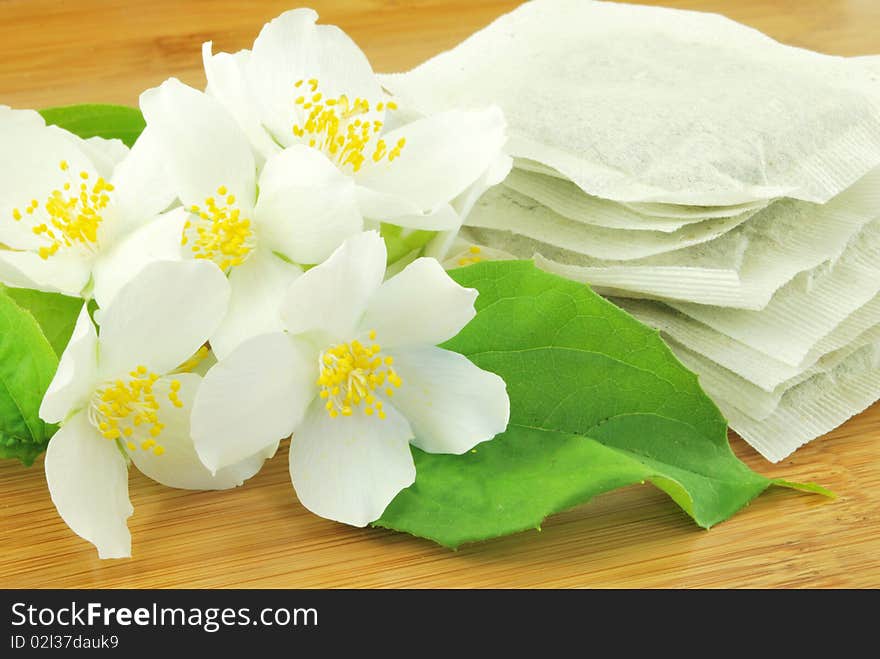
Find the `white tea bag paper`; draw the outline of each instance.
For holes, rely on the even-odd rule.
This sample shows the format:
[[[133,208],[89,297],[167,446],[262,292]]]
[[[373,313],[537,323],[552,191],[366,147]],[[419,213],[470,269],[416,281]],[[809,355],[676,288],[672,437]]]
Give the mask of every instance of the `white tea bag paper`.
[[[782,460],[804,444],[832,430],[877,401],[880,390],[880,343],[874,343],[861,348],[830,371],[818,374],[786,392],[773,414],[758,422],[725,401],[716,401],[732,427],[751,445],[772,462]]]
[[[691,224],[707,224],[705,220],[713,218],[702,215],[692,215],[688,217],[654,215],[638,210],[638,205],[629,205],[613,202],[588,195],[570,181],[542,174],[517,169],[513,169],[504,182],[505,186],[540,203],[556,213],[568,219],[587,224],[616,229],[643,231],[647,230],[671,233]],[[758,208],[747,208],[740,212],[717,215],[713,217],[728,217],[749,212],[751,216]]]
[[[697,300],[710,304],[741,306],[748,303],[743,298],[738,271],[747,242],[738,240],[728,240],[727,235],[711,243],[632,261],[619,261],[593,258],[506,231],[466,227],[460,233],[473,242],[507,252],[521,259],[534,259],[537,267],[573,280],[590,284],[593,289],[600,294],[639,298],[640,297]],[[729,249],[717,250],[716,245],[723,241]]]
[[[642,322],[658,330],[666,337],[670,338],[767,392],[773,392],[786,383],[797,378],[825,355],[842,349],[865,336],[880,324],[880,295],[873,299],[848,317],[813,347],[801,363],[795,366],[784,363],[727,336],[659,302],[618,298],[613,302]]]
[[[825,355],[809,368],[777,386],[774,390],[769,392],[764,390],[714,362],[685,347],[668,337],[664,337],[676,356],[685,366],[699,375],[701,384],[706,392],[715,400],[735,407],[751,419],[758,421],[765,419],[775,412],[784,394],[795,386],[820,374],[829,372],[863,346],[880,342],[880,324],[865,333],[844,347]]]
[[[670,306],[710,327],[778,360],[793,366],[800,364],[817,343],[832,332],[838,325],[880,293],[880,218],[870,224],[855,238],[840,258],[813,271],[802,273],[779,291],[765,308],[758,311],[712,307],[690,303],[670,302]]]
[[[500,237],[496,231],[482,236],[487,243],[523,258],[534,258],[540,268],[592,286],[599,292],[622,296],[655,298],[722,307],[758,310],[766,307],[775,293],[798,274],[839,258],[855,235],[880,215],[880,169],[876,169],[825,205],[782,199],[744,219],[741,223],[714,240],[700,243],[696,227],[717,226],[707,221],[685,227],[658,240],[656,232],[595,231],[588,227],[582,232],[550,210],[539,210],[527,198],[494,191],[481,200],[477,212],[467,222],[510,230],[527,237],[517,239]],[[635,259],[621,260],[620,255],[666,248],[687,230],[692,231],[685,242],[695,243],[687,247]]]
[[[642,230],[636,231],[610,228],[568,219],[530,198],[502,185],[489,190],[476,204],[466,220],[468,226],[498,230],[506,230],[584,255],[601,259],[628,260],[669,252],[715,239],[741,224],[753,215],[754,210],[743,215],[708,220],[684,226],[673,232]]]
[[[787,196],[823,204],[880,164],[880,87],[874,65],[782,45],[757,31],[719,15],[588,0],[534,0],[503,16],[453,49],[426,62],[409,73],[383,76],[383,85],[407,104],[425,112],[500,104],[508,120],[511,155],[537,162],[558,172],[591,195],[623,202],[655,202],[693,206],[727,206]]]

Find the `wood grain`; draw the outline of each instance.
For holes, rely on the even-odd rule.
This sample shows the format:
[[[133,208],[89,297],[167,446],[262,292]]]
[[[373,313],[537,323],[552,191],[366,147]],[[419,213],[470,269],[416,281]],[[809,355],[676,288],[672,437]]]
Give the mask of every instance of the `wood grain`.
[[[541,532],[528,532],[450,552],[425,541],[382,530],[349,528],[315,517],[298,505],[287,474],[286,447],[258,476],[237,491],[196,493],[166,489],[132,470],[130,489],[135,511],[131,521],[135,559],[100,562],[91,546],[75,536],[59,519],[49,498],[40,460],[29,470],[11,461],[0,462],[0,586],[20,588],[59,587],[880,587],[880,406],[876,406],[777,466],[768,464],[738,438],[732,439],[735,450],[751,467],[769,476],[820,482],[840,494],[836,501],[780,490],[770,491],[736,516],[708,532],[696,528],[665,495],[647,485],[616,491],[549,520]],[[262,23],[291,6],[287,2],[191,1],[97,1],[0,0],[0,103],[26,108],[81,102],[136,103],[138,93],[172,75],[201,86],[200,44],[212,38],[216,49],[230,51],[249,46]],[[338,24],[360,43],[378,70],[404,70],[456,42],[518,3],[509,1],[431,0],[425,2],[340,0],[313,3],[325,22]],[[850,55],[880,52],[880,3],[875,0],[669,0],[661,4],[723,12],[788,43],[836,54]]]

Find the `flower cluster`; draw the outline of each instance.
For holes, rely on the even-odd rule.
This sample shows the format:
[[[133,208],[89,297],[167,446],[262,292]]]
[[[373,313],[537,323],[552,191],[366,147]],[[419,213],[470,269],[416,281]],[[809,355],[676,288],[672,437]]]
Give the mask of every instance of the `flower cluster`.
[[[0,283],[83,298],[82,312],[39,412],[44,421],[61,424],[46,453],[45,468],[52,500],[69,527],[96,546],[101,557],[130,556],[128,465],[168,486],[195,489],[223,489],[243,484],[291,435],[290,474],[300,502],[318,515],[361,527],[379,518],[390,501],[416,478],[410,443],[428,452],[461,453],[505,430],[510,408],[504,382],[457,354],[435,346],[456,335],[474,315],[475,291],[455,284],[439,263],[478,195],[505,177],[511,161],[503,152],[506,125],[499,109],[456,110],[423,117],[400,107],[382,88],[362,51],[337,27],[317,25],[314,11],[302,9],[284,13],[264,27],[250,51],[213,54],[210,42],[202,48],[208,87],[203,93],[172,78],[140,96],[146,128],[130,151],[116,140],[82,139],[44,122],[37,112],[0,108]],[[383,232],[405,235],[416,230],[436,232],[433,242],[386,269],[388,257]]]

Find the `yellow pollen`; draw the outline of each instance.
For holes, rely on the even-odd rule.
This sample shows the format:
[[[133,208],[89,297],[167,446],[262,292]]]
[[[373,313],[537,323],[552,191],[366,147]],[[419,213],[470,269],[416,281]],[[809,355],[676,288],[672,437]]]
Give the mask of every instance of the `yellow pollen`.
[[[457,265],[464,266],[475,264],[483,261],[483,257],[480,255],[482,251],[481,247],[472,244],[468,251],[468,255],[461,256],[457,261]]]
[[[33,217],[32,233],[47,243],[35,249],[41,258],[47,259],[63,248],[80,247],[93,251],[97,243],[99,228],[103,220],[102,211],[110,202],[109,192],[114,191],[114,186],[101,177],[90,187],[84,182],[73,188],[70,181],[63,183],[63,190],[56,189],[51,191],[43,205],[44,211],[39,220]],[[30,216],[34,216],[41,204],[33,198],[23,212]],[[25,217],[19,208],[13,208],[12,213],[14,221],[21,221]],[[63,159],[59,164],[59,169],[64,172],[69,171],[69,163]],[[89,174],[84,171],[78,175],[82,181],[88,180]]]
[[[254,236],[250,219],[242,217],[240,209],[234,207],[235,195],[227,195],[227,187],[221,185],[217,190],[218,195],[225,198],[225,204],[220,207],[214,197],[207,197],[204,208],[194,204],[188,209],[194,217],[186,224],[180,243],[185,246],[192,243],[191,248],[194,258],[212,260],[225,272],[232,268],[240,265],[247,259],[254,247]]]
[[[187,373],[191,372],[201,364],[210,354],[210,348],[206,345],[202,345],[195,354],[182,364],[174,371],[177,373]],[[177,384],[179,390],[179,381]],[[172,384],[172,389],[175,390]]]
[[[139,366],[128,373],[128,379],[119,379],[100,388],[93,395],[89,409],[89,419],[103,437],[109,440],[124,440],[129,450],[136,450],[139,442],[141,449],[146,450],[152,449],[156,455],[162,454],[155,449],[160,448],[155,439],[160,436],[165,426],[159,420],[160,402],[154,391],[154,386],[159,377],[144,366]],[[168,397],[172,402],[178,399],[179,382],[172,380]]]
[[[319,376],[317,383],[321,388],[319,396],[326,401],[325,406],[330,417],[351,416],[357,408],[362,408],[365,415],[371,416],[375,413],[381,419],[385,418],[382,401],[377,399],[375,393],[383,391],[388,396],[394,395],[392,387],[398,388],[403,384],[402,380],[392,367],[393,358],[381,356],[381,346],[377,344],[366,346],[360,341],[356,339],[346,343],[333,345],[322,353],[319,359]],[[377,334],[371,330],[368,335],[371,341],[375,340]]]
[[[364,116],[371,112],[371,103],[363,98],[350,99],[344,94],[336,98],[325,98],[318,90],[318,79],[312,79],[307,82],[311,91],[311,96],[298,95],[293,103],[304,111],[305,119],[292,127],[293,134],[301,138],[312,147],[321,150],[340,167],[349,167],[355,172],[359,171],[368,156],[377,163],[386,158],[389,163],[399,156],[406,143],[405,138],[401,138],[390,150],[383,140],[376,141],[372,154],[366,153],[384,126],[384,122],[376,120],[370,121]],[[396,110],[398,106],[392,102],[378,102],[375,106],[375,111]],[[300,79],[293,87],[300,89],[305,81]]]

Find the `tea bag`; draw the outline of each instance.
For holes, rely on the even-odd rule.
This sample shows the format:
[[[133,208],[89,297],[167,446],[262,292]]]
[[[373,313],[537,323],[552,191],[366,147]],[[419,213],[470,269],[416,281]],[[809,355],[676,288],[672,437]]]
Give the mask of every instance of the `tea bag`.
[[[505,186],[524,196],[528,197],[567,219],[586,224],[615,229],[644,231],[646,230],[672,233],[686,226],[705,222],[707,218],[703,216],[680,217],[676,216],[671,217],[647,214],[634,209],[631,205],[612,202],[588,195],[570,181],[541,174],[513,169],[504,182]],[[758,209],[747,209],[751,216]],[[728,217],[732,216],[722,214],[714,217]]]
[[[657,231],[627,231],[586,224],[565,218],[530,198],[502,185],[489,190],[477,203],[466,220],[468,226],[506,230],[595,258],[621,260],[637,259],[709,241],[720,236],[746,221],[750,214],[718,219],[687,225],[672,233]]]
[[[749,210],[756,210],[766,206],[771,200],[758,200],[734,205],[718,206],[699,206],[661,203],[653,202],[618,202],[623,206],[641,214],[661,218],[675,218],[700,221],[706,219],[721,217],[727,217],[740,214]],[[525,158],[514,158],[514,171],[532,173],[566,182],[572,185],[583,194],[583,190],[568,180],[561,172],[535,161]]]
[[[873,343],[859,349],[833,369],[816,375],[787,391],[772,414],[761,420],[755,420],[724,400],[716,400],[720,409],[734,429],[751,445],[770,461],[776,462],[786,457],[804,444],[828,432],[876,402],[880,393],[880,343]]]
[[[668,345],[681,362],[700,377],[700,382],[706,393],[715,400],[735,407],[753,420],[760,421],[774,413],[785,393],[792,388],[821,373],[827,373],[864,345],[880,342],[880,324],[859,336],[856,340],[837,350],[824,355],[810,367],[785,381],[769,392],[757,386],[707,358],[685,347],[673,339],[665,337]]]
[[[707,219],[737,215],[750,211],[762,210],[773,200],[759,200],[757,201],[727,206],[692,206],[646,202],[620,202],[621,205],[644,215],[660,218],[675,218],[684,220],[699,221]]]
[[[880,169],[876,169],[826,205],[790,200],[777,201],[718,238],[681,249],[625,261],[587,256],[575,249],[580,244],[573,241],[561,248],[533,238],[517,240],[516,245],[500,245],[503,238],[496,233],[483,235],[486,242],[524,258],[534,257],[539,267],[562,276],[591,284],[597,291],[615,295],[678,300],[704,305],[758,310],[766,306],[775,292],[798,274],[839,257],[851,239],[880,214]],[[514,220],[508,227],[528,225],[528,236],[541,237],[541,220],[549,214],[522,210],[510,213]],[[481,204],[498,204],[494,223],[485,221],[491,213],[481,209],[477,224],[502,224],[510,201],[497,201],[503,193],[495,192],[483,198]],[[589,244],[592,254],[603,253],[598,245]],[[593,240],[601,239],[598,233],[589,233]],[[570,224],[562,224],[563,228],[576,232]],[[565,233],[557,242],[563,242]]]
[[[408,73],[383,76],[383,84],[403,102],[425,112],[500,104],[508,120],[510,155],[539,163],[560,173],[591,195],[621,202],[646,202],[692,206],[728,206],[783,197],[826,203],[880,163],[880,91],[874,66],[780,44],[757,31],[718,15],[661,8],[580,0],[534,0],[503,16],[447,53],[435,57]]]
[[[792,366],[747,346],[661,303],[656,302],[616,298],[613,302],[642,322],[660,331],[662,335],[684,346],[768,392],[772,392],[785,382],[792,380],[811,367],[826,354],[836,351],[855,341],[880,324],[880,296],[876,296],[871,301],[849,316],[830,333],[815,345],[800,364]]]
[[[747,243],[739,240],[726,240],[727,236],[701,246],[628,262],[594,259],[506,231],[463,227],[460,234],[477,244],[484,245],[510,253],[521,259],[534,259],[537,267],[573,280],[589,283],[594,290],[602,294],[639,298],[644,297],[675,298],[681,295],[685,299],[732,306],[747,304],[741,295],[738,268]],[[714,249],[723,240],[730,249],[718,250]],[[675,264],[678,260],[684,261],[683,265]],[[636,262],[643,265],[628,265]]]
[[[874,79],[880,86],[880,55],[868,55],[864,56],[858,56],[850,58],[851,60],[864,67],[869,73],[873,74]]]
[[[803,273],[776,293],[768,305],[759,311],[713,307],[691,303],[669,302],[670,306],[716,330],[780,361],[793,366],[800,364],[814,346],[851,314],[873,299],[880,291],[880,218],[867,226],[853,241],[840,258],[813,271]]]

